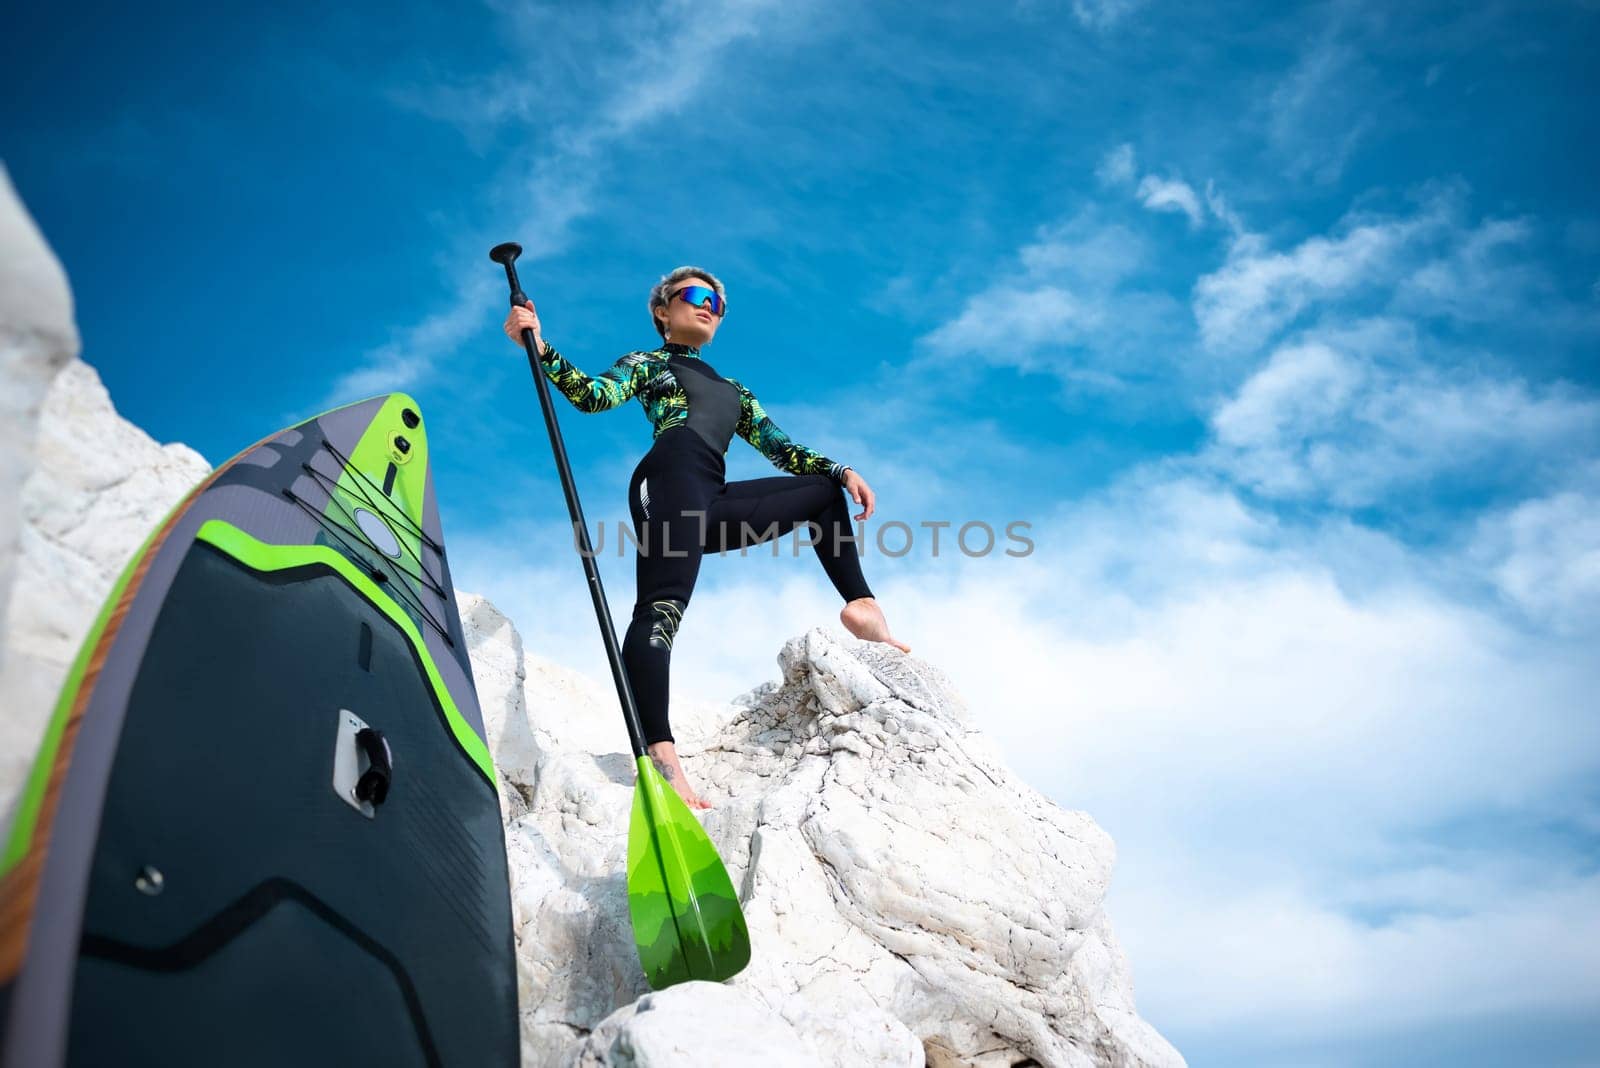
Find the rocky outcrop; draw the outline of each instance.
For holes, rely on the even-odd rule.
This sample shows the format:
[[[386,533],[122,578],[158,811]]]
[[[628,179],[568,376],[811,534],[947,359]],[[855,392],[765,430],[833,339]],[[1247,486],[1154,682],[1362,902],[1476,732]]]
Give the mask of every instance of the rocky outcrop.
[[[0,165],[0,458],[24,461],[32,452],[41,402],[56,372],[77,354],[79,342],[73,319],[71,297],[64,271],[18,199],[4,168]],[[23,462],[0,464],[0,611],[7,604],[19,547],[19,499],[22,482],[32,464]]]
[[[730,985],[705,982],[689,982],[643,996],[610,1014],[577,1048],[566,1062],[574,1068],[620,1068],[624,1065],[657,1068],[698,1068],[708,1062],[762,1066],[766,1068],[820,1068],[820,1063],[794,1027]],[[921,1062],[862,1059],[858,1064],[912,1064]]]
[[[932,664],[825,629],[812,629],[786,642],[777,659],[783,675],[725,703],[675,701],[674,725],[688,768],[716,808],[701,815],[739,890],[755,951],[750,966],[727,984],[694,983],[650,993],[636,961],[623,874],[633,770],[614,690],[524,650],[511,622],[480,596],[457,596],[499,775],[517,931],[524,1064],[532,1066],[717,1065],[1049,1066],[1182,1064],[1180,1056],[1134,1012],[1127,966],[1101,907],[1115,854],[1110,840],[1085,814],[1060,809],[1009,772],[948,681]],[[209,471],[204,459],[182,445],[160,445],[118,416],[93,370],[76,359],[64,281],[17,205],[0,195],[0,241],[31,240],[37,295],[21,302],[4,291],[0,396],[29,425],[0,437],[0,468],[19,481],[0,560],[9,588],[0,660],[0,813],[18,788],[68,666],[119,571],[167,511]]]
[[[0,783],[31,762],[34,745],[80,645],[122,568],[170,509],[211,470],[200,454],[181,444],[162,445],[118,415],[95,370],[75,357],[58,372],[45,395],[32,463],[20,495],[19,559],[0,647],[0,705],[9,711],[0,720]]]
[[[1115,855],[1111,841],[1086,814],[1064,811],[1007,771],[989,740],[973,728],[960,697],[936,667],[891,649],[817,628],[787,642],[778,657],[783,675],[722,707],[699,705],[680,734],[680,753],[714,808],[701,817],[739,888],[755,951],[749,968],[725,985],[746,997],[727,1012],[745,1019],[756,1005],[771,1015],[762,1026],[776,1036],[791,1027],[804,1054],[821,1065],[1158,1065],[1183,1063],[1174,1050],[1135,1014],[1127,966],[1101,907]],[[633,774],[615,693],[518,649],[514,628],[480,598],[461,600],[505,795],[522,961],[525,1064],[635,1064],[638,1049],[674,1041],[700,1052],[700,1063],[731,1064],[693,1037],[704,1024],[695,1012],[646,1015],[649,993],[635,960],[622,879]],[[682,1019],[683,1033],[672,1038],[670,1019]]]

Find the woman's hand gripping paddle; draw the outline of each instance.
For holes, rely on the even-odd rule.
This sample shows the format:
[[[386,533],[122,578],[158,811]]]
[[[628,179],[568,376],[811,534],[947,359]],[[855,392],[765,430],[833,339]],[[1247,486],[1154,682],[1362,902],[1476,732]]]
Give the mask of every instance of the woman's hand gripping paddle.
[[[722,981],[742,971],[750,957],[749,936],[738,898],[719,855],[697,818],[655,768],[647,753],[636,706],[627,678],[547,384],[531,329],[522,333],[587,578],[638,769],[630,823],[627,885],[631,918],[641,965],[653,990],[691,979]],[[513,308],[527,304],[513,264],[523,249],[513,242],[494,247],[490,258],[505,267]]]

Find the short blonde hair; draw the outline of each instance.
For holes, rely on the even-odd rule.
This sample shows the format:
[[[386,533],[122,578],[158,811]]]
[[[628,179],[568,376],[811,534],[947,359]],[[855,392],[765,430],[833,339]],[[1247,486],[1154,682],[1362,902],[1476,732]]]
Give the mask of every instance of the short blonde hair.
[[[679,283],[690,277],[700,278],[708,281],[722,300],[725,315],[727,304],[727,299],[723,284],[710,271],[694,266],[680,266],[664,276],[651,290],[648,307],[653,325],[659,335],[665,337],[661,321],[653,314],[656,309],[666,307],[673,291]]]

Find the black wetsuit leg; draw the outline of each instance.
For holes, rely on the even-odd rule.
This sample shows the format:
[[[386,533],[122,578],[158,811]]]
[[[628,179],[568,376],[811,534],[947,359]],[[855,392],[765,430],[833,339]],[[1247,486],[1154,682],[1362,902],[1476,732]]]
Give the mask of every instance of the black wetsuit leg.
[[[863,576],[845,490],[826,474],[772,476],[727,483],[711,499],[704,551],[719,553],[759,544],[791,532],[805,524],[815,525],[807,532],[820,563],[844,601],[873,596]]]
[[[725,483],[725,458],[688,425],[663,430],[633,473],[629,486],[629,507],[639,545],[636,556],[636,601],[621,653],[648,744],[673,740],[668,719],[671,648],[706,551],[719,552],[763,542],[812,521],[821,527],[821,536],[811,532],[818,558],[844,600],[873,596],[863,577],[843,488],[825,475],[790,475]]]
[[[636,600],[621,652],[647,744],[672,740],[668,716],[671,647],[694,586],[702,558],[705,518],[711,497],[724,484],[725,460],[694,429],[682,424],[662,432],[634,470],[629,485],[629,507],[636,539]]]

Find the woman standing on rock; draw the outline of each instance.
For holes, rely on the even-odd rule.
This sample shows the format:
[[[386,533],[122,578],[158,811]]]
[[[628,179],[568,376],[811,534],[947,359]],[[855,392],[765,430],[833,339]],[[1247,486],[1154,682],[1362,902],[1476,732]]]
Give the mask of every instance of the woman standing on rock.
[[[690,786],[677,756],[668,718],[670,652],[704,555],[756,545],[811,522],[821,528],[814,549],[827,575],[846,602],[839,618],[857,638],[886,642],[908,653],[910,647],[891,636],[883,615],[863,577],[842,487],[865,510],[853,517],[863,521],[874,512],[874,492],[856,471],[788,438],[767,415],[753,394],[737,380],[722,378],[699,352],[712,340],[726,312],[725,287],[709,271],[685,265],[669,273],[650,291],[649,312],[663,345],[653,350],[628,352],[599,377],[585,374],[543,341],[534,304],[512,309],[504,324],[505,334],[520,346],[522,330],[532,330],[543,367],[555,386],[582,412],[600,412],[638,398],[654,428],[654,443],[635,469],[629,483],[629,506],[636,537],[636,601],[621,653],[654,765],[691,807],[711,808]],[[790,475],[726,482],[725,454],[734,432]]]

